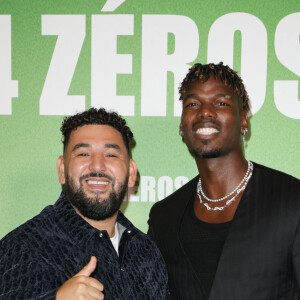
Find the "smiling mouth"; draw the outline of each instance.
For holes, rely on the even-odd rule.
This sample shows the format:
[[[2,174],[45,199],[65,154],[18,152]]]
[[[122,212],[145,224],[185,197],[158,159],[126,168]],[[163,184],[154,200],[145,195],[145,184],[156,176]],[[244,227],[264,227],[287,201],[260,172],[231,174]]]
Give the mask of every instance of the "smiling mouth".
[[[206,128],[198,128],[196,131],[197,134],[204,135],[210,135],[216,133],[217,133],[220,131],[214,128],[206,127],[208,128],[204,127]]]
[[[87,180],[87,183],[91,185],[100,185],[98,186],[102,185],[106,185],[104,186],[108,185],[108,182],[107,181],[103,181],[91,180]]]
[[[87,189],[92,192],[94,193],[97,192],[97,193],[99,192],[103,193],[103,192],[107,191],[108,187],[109,187],[110,181],[101,179],[96,180],[98,179],[92,178],[94,179],[89,179],[85,180]]]

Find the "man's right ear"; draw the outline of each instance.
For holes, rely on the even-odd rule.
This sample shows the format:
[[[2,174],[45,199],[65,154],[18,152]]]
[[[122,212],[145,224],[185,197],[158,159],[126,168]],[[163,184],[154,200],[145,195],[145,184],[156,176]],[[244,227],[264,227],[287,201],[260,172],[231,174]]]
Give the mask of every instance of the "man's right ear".
[[[64,164],[64,160],[63,156],[59,156],[58,160],[57,161],[57,169],[59,180],[59,181],[62,185],[65,184],[65,177]]]

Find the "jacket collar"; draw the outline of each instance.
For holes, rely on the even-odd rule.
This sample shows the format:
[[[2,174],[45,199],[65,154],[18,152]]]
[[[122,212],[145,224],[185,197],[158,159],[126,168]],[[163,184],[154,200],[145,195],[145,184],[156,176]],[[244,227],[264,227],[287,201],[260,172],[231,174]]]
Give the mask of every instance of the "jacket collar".
[[[106,229],[101,231],[97,229],[92,226],[85,220],[81,216],[77,214],[75,210],[67,199],[65,191],[62,191],[58,200],[54,205],[55,216],[59,225],[59,228],[68,239],[73,243],[77,245],[85,245],[93,235],[103,233],[107,235]],[[131,222],[119,211],[117,218],[117,222],[127,229],[136,230]]]

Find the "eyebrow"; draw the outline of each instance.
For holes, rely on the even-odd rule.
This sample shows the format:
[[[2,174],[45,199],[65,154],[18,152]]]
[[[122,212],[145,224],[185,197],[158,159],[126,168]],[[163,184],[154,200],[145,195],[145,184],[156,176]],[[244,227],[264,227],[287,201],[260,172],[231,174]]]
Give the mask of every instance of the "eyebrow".
[[[115,149],[119,151],[121,150],[120,146],[116,144],[105,144],[104,147],[107,148],[111,148]]]
[[[87,147],[91,147],[91,145],[87,143],[78,143],[80,144],[76,144],[73,148],[72,151],[74,151],[80,148]]]
[[[219,93],[221,94],[216,94],[213,96],[226,98],[228,99],[230,99],[233,98],[229,95],[227,94],[223,94]]]
[[[199,97],[199,94],[188,94],[184,96],[183,99],[184,100],[188,98],[194,98]]]
[[[80,143],[78,144],[77,144],[73,147],[72,151],[74,151],[80,148],[90,148],[91,146],[90,144],[86,143]],[[120,146],[116,144],[106,143],[108,144],[104,144],[105,149],[106,148],[110,148],[115,149],[119,151],[121,150]]]
[[[215,96],[213,97],[220,97],[224,98],[231,99],[233,98],[231,96],[227,94],[218,93],[213,95]],[[199,94],[191,93],[193,94],[189,94],[187,95],[182,99],[184,100],[188,98],[198,98],[202,96]]]

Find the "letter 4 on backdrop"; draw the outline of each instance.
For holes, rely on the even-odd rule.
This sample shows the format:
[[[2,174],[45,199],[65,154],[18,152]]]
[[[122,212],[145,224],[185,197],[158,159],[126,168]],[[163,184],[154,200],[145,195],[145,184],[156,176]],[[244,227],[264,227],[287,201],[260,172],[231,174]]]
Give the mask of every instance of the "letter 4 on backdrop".
[[[117,111],[124,116],[135,134],[136,144],[132,154],[138,165],[139,177],[136,188],[123,204],[122,209],[137,227],[146,232],[149,209],[152,205],[181,186],[197,174],[193,159],[188,153],[178,133],[182,105],[178,100],[178,86],[190,66],[196,62],[217,62],[222,61],[237,70],[244,80],[252,102],[251,126],[245,150],[247,158],[293,175],[300,178],[300,103],[299,99],[300,53],[299,35],[300,31],[299,0],[234,1],[212,0],[208,1],[150,0],[67,0],[35,1],[11,0],[0,3],[0,176],[0,239],[8,232],[39,212],[45,205],[54,203],[61,188],[58,182],[56,171],[56,159],[62,152],[61,138],[59,129],[63,116],[92,107],[103,107]]]

